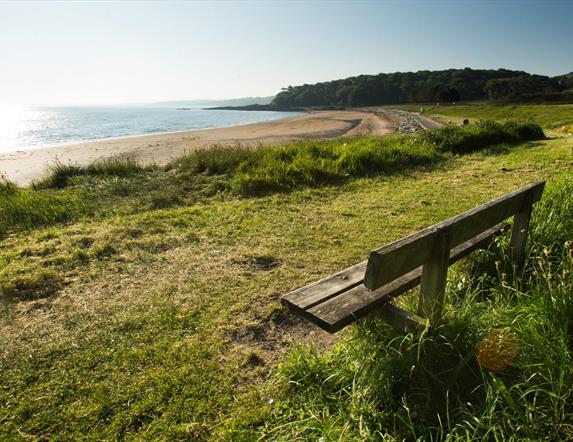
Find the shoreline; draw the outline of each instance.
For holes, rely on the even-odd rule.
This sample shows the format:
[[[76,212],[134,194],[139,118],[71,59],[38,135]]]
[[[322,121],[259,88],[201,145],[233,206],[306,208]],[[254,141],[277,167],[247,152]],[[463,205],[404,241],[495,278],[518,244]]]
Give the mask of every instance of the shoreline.
[[[21,185],[27,185],[33,180],[43,177],[49,165],[57,163],[85,165],[106,158],[116,156],[127,156],[143,163],[153,163],[164,165],[175,158],[194,151],[216,146],[241,146],[256,147],[262,145],[279,145],[303,139],[328,139],[340,136],[381,135],[396,132],[397,122],[391,112],[378,112],[374,113],[358,110],[338,110],[336,111],[318,111],[307,114],[260,122],[205,129],[197,129],[93,140],[77,143],[18,151],[0,154],[0,172],[9,180]]]
[[[80,140],[51,144],[46,144],[35,146],[22,147],[12,151],[0,152],[0,172],[2,171],[1,166],[2,156],[25,152],[59,148],[78,145],[87,145],[93,143],[116,141],[132,138],[141,138],[151,136],[155,136],[175,134],[199,131],[223,129],[234,127],[238,127],[253,124],[261,124],[276,121],[282,121],[302,116],[305,114],[301,111],[301,112],[296,111],[301,115],[295,115],[286,117],[255,122],[240,123],[228,125],[212,127],[186,129],[170,131],[164,131],[148,133],[97,138],[86,140]]]

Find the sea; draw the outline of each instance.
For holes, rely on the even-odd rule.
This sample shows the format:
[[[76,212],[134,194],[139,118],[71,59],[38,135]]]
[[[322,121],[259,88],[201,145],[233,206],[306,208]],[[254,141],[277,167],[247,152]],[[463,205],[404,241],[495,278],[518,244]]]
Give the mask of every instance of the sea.
[[[123,106],[58,106],[48,107],[26,106],[0,106],[0,153],[5,153],[95,140],[197,129],[215,128],[281,119],[300,114],[295,112],[214,110],[196,106],[189,107],[158,105],[125,105]]]

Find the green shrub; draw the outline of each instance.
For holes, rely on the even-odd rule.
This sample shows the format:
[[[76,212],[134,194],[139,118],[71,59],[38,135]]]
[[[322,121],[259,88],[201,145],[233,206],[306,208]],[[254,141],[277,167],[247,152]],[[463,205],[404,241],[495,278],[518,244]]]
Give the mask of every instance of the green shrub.
[[[7,231],[33,228],[51,225],[58,222],[63,222],[72,219],[80,213],[86,210],[85,203],[79,194],[75,193],[60,193],[41,191],[37,191],[29,189],[18,189],[11,193],[0,197],[0,235],[4,235]]]
[[[457,154],[461,154],[473,152],[498,144],[507,143],[514,143],[544,139],[545,137],[541,127],[533,123],[521,123],[510,121],[502,123],[498,123],[493,121],[480,121],[477,123],[463,126],[447,125],[435,130],[423,132],[418,138],[429,143],[442,152],[451,152]]]
[[[73,178],[86,176],[91,177],[129,177],[151,172],[158,169],[156,165],[143,166],[133,159],[122,157],[112,157],[97,161],[86,166],[82,166],[75,164],[65,164],[58,162],[49,167],[47,177],[33,182],[32,187],[36,189],[63,188],[69,185]]]

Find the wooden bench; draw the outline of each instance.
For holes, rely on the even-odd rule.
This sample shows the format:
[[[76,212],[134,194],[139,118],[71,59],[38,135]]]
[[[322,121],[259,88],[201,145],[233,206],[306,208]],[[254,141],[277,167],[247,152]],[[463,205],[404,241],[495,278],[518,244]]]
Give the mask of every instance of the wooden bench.
[[[304,317],[330,333],[334,333],[375,310],[386,320],[394,326],[407,331],[438,321],[441,313],[446,283],[448,266],[477,249],[487,248],[494,238],[508,226],[504,221],[513,216],[513,225],[510,243],[511,256],[518,266],[523,260],[532,205],[541,199],[545,183],[541,181],[525,187],[372,251],[368,260],[360,263],[285,295],[282,300],[293,312]],[[413,288],[421,283],[419,306],[416,315],[390,304],[391,299]]]

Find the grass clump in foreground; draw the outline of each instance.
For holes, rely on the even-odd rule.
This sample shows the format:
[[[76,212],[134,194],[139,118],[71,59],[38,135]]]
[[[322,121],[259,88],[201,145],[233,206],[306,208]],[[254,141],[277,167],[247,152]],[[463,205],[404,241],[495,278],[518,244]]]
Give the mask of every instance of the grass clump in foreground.
[[[2,178],[0,182],[0,237],[12,229],[31,229],[68,221],[86,213],[89,209],[83,200],[81,192],[68,191],[64,192],[46,192],[20,188],[14,184]]]
[[[466,264],[455,269],[449,281],[446,307],[442,324],[431,334],[400,334],[376,318],[369,317],[352,327],[352,332],[330,353],[321,356],[311,348],[298,347],[291,351],[274,380],[275,404],[264,418],[262,437],[277,440],[407,440],[569,440],[573,437],[573,404],[570,399],[573,382],[573,275],[573,175],[552,183],[536,209],[533,221],[527,261],[522,271],[510,274],[503,270],[509,258],[503,256],[504,240],[498,249],[472,256]],[[493,261],[490,273],[475,273],[476,268],[483,269],[483,261]],[[238,427],[231,431],[246,438],[254,430]],[[403,300],[408,308],[415,309],[415,297]]]
[[[142,174],[152,172],[158,169],[156,165],[143,166],[133,159],[125,157],[112,157],[91,163],[87,166],[81,166],[74,164],[65,164],[58,162],[53,165],[48,169],[48,173],[45,178],[33,182],[32,187],[36,189],[63,188],[68,186],[73,183],[73,179],[77,177],[97,177],[101,178],[118,177],[131,177]]]

